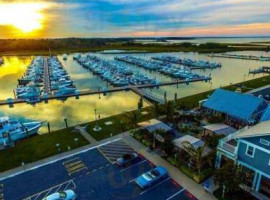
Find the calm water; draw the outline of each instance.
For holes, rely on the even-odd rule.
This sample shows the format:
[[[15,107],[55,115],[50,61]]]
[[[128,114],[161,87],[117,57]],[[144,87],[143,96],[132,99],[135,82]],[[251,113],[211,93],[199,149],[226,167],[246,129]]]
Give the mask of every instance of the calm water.
[[[137,42],[144,43],[158,43],[162,44],[171,43],[180,43],[187,42],[199,44],[208,43],[239,43],[254,43],[259,42],[270,43],[270,37],[260,38],[251,38],[247,37],[243,38],[244,37],[240,38],[195,38],[190,40],[186,39],[188,40],[167,40],[167,42],[158,42],[155,40],[136,40]]]
[[[101,95],[97,95],[83,96],[78,99],[73,98],[69,98],[64,102],[57,100],[50,100],[48,104],[43,103],[39,103],[34,106],[27,104],[16,104],[13,108],[9,108],[9,106],[0,106],[0,116],[9,116],[13,119],[17,120],[18,119],[22,121],[29,121],[29,119],[40,121],[45,121],[50,122],[51,130],[56,130],[65,127],[64,119],[67,118],[69,127],[70,126],[95,120],[94,109],[97,108],[97,114],[102,118],[128,111],[136,109],[139,101],[139,96],[131,92],[120,92],[112,94],[112,93],[105,96]],[[46,133],[48,129],[45,122],[39,133]],[[148,105],[145,101],[143,106],[149,106]]]
[[[26,104],[18,104],[11,108],[4,106],[0,106],[0,116],[8,116],[25,121],[32,119],[40,121],[47,121],[51,123],[51,128],[54,130],[65,127],[64,118],[67,118],[69,126],[94,120],[94,110],[96,107],[102,118],[130,110],[136,109],[139,99],[137,95],[131,92],[119,92],[105,96],[95,95],[80,97],[80,99],[70,98],[64,102],[57,100],[52,100],[47,104],[41,103],[34,106]],[[222,58],[211,58],[204,54],[190,53],[165,53],[182,58],[186,58],[206,60],[222,63],[222,68],[211,70],[196,70],[197,73],[207,75],[211,74],[212,79],[211,84],[202,82],[198,83],[191,83],[190,85],[168,86],[150,90],[150,92],[157,96],[163,97],[165,90],[169,99],[173,99],[176,92],[178,97],[182,97],[209,90],[211,88],[216,88],[245,80],[249,80],[263,75],[248,75],[249,69],[254,69],[266,65],[270,66],[270,62],[251,61]],[[9,97],[13,97],[13,90],[17,85],[17,79],[23,75],[32,58],[30,57],[14,57],[4,57],[5,64],[0,67],[0,98],[5,99]],[[111,87],[109,84],[82,67],[74,60],[70,54],[67,61],[63,61],[62,56],[58,56],[60,60],[67,70],[79,90],[96,90],[104,86]],[[120,63],[130,67],[134,72],[138,71],[154,78],[155,77],[162,82],[173,80],[169,77],[155,72],[153,72],[131,65]],[[270,56],[270,53],[262,52],[236,52],[241,54]],[[157,54],[131,54],[149,59],[153,56],[162,55],[162,53]],[[96,54],[106,59],[113,60],[115,54]],[[41,130],[42,133],[47,132],[46,125]],[[145,101],[143,106],[149,106]]]

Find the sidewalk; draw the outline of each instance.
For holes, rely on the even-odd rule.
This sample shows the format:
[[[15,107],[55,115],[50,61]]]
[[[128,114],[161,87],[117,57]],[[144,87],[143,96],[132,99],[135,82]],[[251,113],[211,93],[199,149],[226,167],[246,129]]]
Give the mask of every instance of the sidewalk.
[[[184,174],[178,169],[173,166],[159,156],[157,155],[153,152],[147,152],[147,147],[146,147],[135,139],[128,133],[123,133],[122,135],[122,139],[139,153],[146,157],[147,159],[156,165],[160,165],[167,168],[171,177],[175,180],[186,189],[190,192],[197,198],[200,200],[218,200],[212,195],[207,193],[202,186],[194,181]]]
[[[76,125],[75,130],[78,130],[83,137],[88,141],[90,142],[90,144],[96,143],[97,141],[86,131],[86,127],[78,126],[77,127]]]

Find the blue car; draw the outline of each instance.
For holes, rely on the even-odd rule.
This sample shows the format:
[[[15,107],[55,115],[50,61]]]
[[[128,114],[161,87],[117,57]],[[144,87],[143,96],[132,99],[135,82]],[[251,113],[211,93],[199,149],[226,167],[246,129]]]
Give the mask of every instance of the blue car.
[[[140,186],[141,188],[145,188],[149,187],[167,177],[168,177],[168,171],[164,167],[158,166],[148,172],[145,173],[140,176],[135,180],[136,184]]]

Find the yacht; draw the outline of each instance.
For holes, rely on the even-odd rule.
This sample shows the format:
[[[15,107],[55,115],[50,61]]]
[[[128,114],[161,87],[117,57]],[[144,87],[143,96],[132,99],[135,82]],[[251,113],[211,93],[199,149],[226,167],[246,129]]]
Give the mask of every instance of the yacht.
[[[74,87],[63,86],[59,86],[59,89],[55,92],[54,93],[55,96],[69,95],[73,94],[77,94],[78,92],[78,90]]]
[[[8,118],[10,117],[0,117],[0,145],[5,145],[9,143],[14,142],[21,139],[28,137],[37,133],[42,124],[41,122],[34,122],[22,123],[18,121],[12,121]]]

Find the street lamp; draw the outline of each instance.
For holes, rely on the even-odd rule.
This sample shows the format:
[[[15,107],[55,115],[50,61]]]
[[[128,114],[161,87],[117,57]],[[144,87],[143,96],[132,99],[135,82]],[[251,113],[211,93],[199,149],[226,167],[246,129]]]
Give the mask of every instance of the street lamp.
[[[76,146],[78,146],[78,138],[74,138],[74,143],[75,141]]]
[[[100,131],[102,128],[101,127],[97,125],[97,111],[95,108],[94,112],[95,110],[95,126],[93,130],[96,131]]]
[[[58,143],[55,145],[59,152],[61,151],[60,146],[60,144]]]

